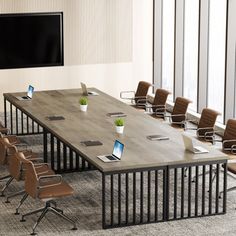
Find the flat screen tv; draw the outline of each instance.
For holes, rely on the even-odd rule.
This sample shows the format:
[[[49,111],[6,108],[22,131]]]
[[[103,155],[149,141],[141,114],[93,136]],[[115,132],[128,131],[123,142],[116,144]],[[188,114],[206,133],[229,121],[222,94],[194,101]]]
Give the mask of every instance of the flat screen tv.
[[[63,12],[57,12],[55,13],[37,13],[15,14],[0,14],[0,69],[18,68],[52,66],[64,66],[63,39]]]

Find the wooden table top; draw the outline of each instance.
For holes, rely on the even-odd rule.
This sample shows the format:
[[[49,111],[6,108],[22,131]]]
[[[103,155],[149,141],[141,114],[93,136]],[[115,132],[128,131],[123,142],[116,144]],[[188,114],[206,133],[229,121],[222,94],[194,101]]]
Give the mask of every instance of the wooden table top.
[[[79,104],[79,99],[82,95],[81,89],[58,90],[46,91],[36,91],[33,96],[33,99],[28,101],[20,101],[14,97],[25,95],[24,93],[8,93],[4,94],[5,98],[31,117],[41,125],[57,136],[61,140],[80,152],[84,157],[101,171],[105,172],[135,169],[170,165],[190,163],[212,160],[224,160],[228,157],[220,151],[215,149],[196,140],[201,145],[208,149],[211,152],[203,154],[194,154],[185,150],[181,134],[184,131],[171,127],[168,123],[161,120],[153,118],[143,112],[138,110],[94,88],[89,88],[99,93],[99,96],[88,96],[88,108],[87,112],[80,111]],[[120,162],[105,163],[97,158],[98,155],[111,154],[114,142],[117,139],[122,142],[125,146],[122,158]],[[123,112],[127,115],[125,122],[124,134],[120,135],[115,132],[114,118],[106,116],[110,112]],[[159,134],[168,136],[171,139],[162,141],[151,141],[146,138],[146,135]],[[98,140],[102,142],[102,146],[85,147],[80,142],[85,140]],[[65,120],[54,121],[50,121],[45,117],[54,115],[61,115],[65,117]],[[187,131],[187,133],[196,135],[194,131]]]

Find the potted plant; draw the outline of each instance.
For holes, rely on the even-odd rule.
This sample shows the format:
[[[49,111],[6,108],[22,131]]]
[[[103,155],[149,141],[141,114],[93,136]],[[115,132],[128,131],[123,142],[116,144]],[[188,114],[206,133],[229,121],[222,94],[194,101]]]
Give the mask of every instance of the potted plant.
[[[80,105],[80,107],[81,111],[86,112],[87,110],[88,103],[88,99],[85,97],[81,97],[79,101]]]
[[[120,134],[122,134],[124,130],[124,119],[121,118],[117,118],[114,123],[115,123],[116,127],[116,132]]]

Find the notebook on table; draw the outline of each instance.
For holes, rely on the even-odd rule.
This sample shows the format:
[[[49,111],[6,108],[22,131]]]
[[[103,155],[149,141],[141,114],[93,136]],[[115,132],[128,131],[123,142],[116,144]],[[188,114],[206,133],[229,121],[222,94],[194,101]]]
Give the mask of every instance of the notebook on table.
[[[106,114],[108,115],[106,116],[113,117],[126,117],[127,115],[122,112],[111,112]]]
[[[103,144],[99,141],[95,140],[88,140],[86,141],[82,141],[81,144],[85,146],[99,146]]]
[[[62,116],[58,116],[54,115],[55,116],[50,116],[46,117],[48,120],[53,121],[60,120],[64,120],[66,119]]]
[[[168,140],[169,138],[169,137],[162,135],[151,135],[147,136],[147,139],[152,140],[150,141],[160,140],[158,141],[163,140]]]

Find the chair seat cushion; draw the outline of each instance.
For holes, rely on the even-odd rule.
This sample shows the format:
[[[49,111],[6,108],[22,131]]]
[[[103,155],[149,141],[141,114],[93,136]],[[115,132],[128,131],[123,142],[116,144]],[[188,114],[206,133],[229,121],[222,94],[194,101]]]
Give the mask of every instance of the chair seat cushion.
[[[72,195],[74,191],[72,187],[66,183],[62,181],[59,185],[58,185],[47,187],[40,189],[38,197],[41,199],[45,199],[56,198],[68,196]],[[53,184],[53,181],[49,181],[51,182],[47,182],[47,184]]]

